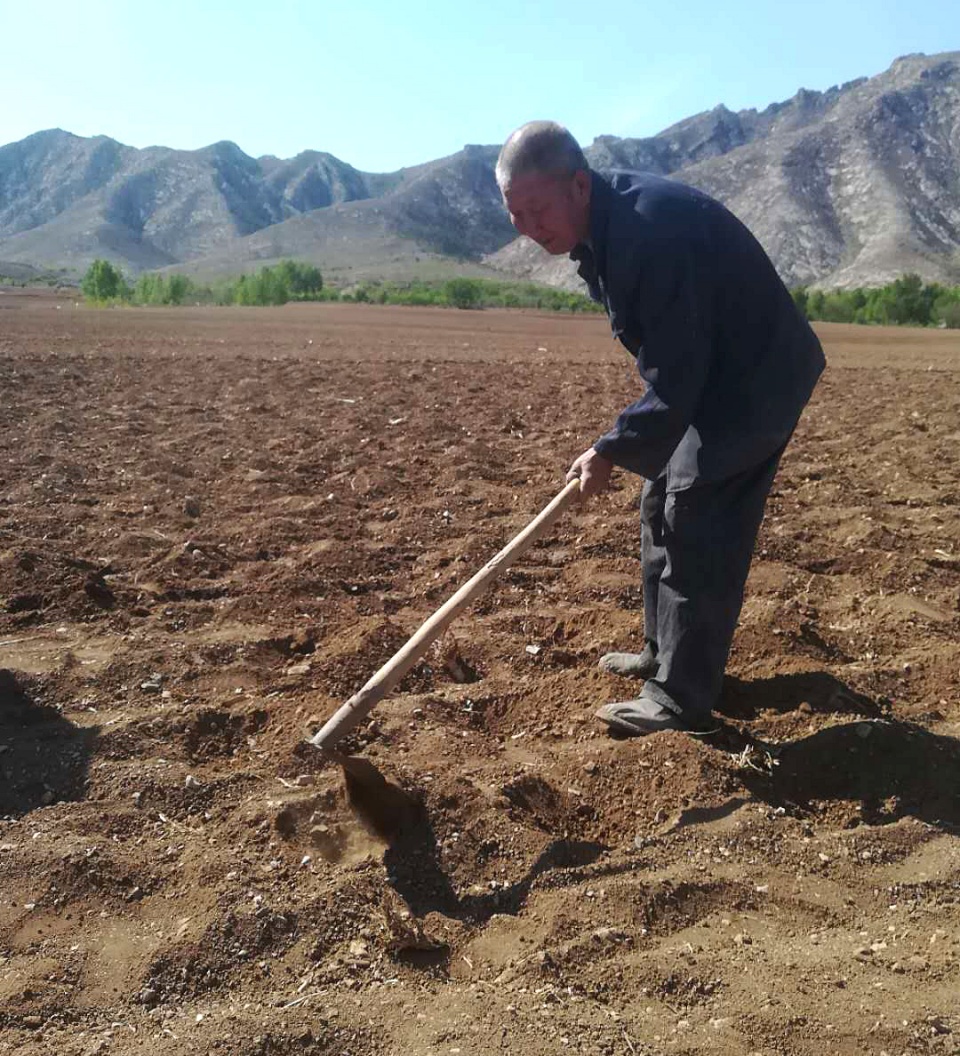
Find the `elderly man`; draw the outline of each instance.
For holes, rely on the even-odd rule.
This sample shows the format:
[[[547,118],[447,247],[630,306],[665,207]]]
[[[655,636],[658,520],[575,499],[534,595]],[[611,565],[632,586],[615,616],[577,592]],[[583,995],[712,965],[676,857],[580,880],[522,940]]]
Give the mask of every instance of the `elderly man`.
[[[574,137],[554,122],[531,122],[514,131],[505,144],[497,162],[496,177],[514,226],[553,255],[570,254],[594,299],[604,305],[614,333],[630,353],[646,386],[643,398],[625,408],[612,428],[574,462],[567,478],[579,477],[584,495],[595,494],[607,487],[614,465],[642,475],[641,532],[645,643],[640,653],[608,653],[599,663],[607,672],[646,679],[638,698],[602,706],[596,715],[615,731],[633,736],[667,729],[706,730],[719,693],[766,499],[783,452],[824,366],[822,348],[756,239],[727,209],[698,190],[646,173],[592,171]]]

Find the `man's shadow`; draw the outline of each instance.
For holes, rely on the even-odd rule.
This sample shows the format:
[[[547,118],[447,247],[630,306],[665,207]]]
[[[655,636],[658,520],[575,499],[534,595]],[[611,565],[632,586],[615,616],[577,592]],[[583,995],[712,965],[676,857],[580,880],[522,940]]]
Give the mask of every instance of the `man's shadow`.
[[[37,808],[56,802],[82,799],[86,791],[89,762],[97,732],[97,727],[80,728],[64,719],[57,708],[39,701],[34,680],[0,668],[0,818],[22,816]]]
[[[862,821],[868,824],[887,824],[907,815],[950,831],[960,827],[960,740],[932,732],[919,725],[890,716],[880,704],[824,672],[805,672],[747,682],[728,677],[718,711],[722,728],[706,742],[723,750],[744,752],[760,764],[745,767],[741,777],[745,786],[762,801],[806,812],[826,801],[844,801],[859,809]],[[827,714],[847,719],[792,741],[771,744],[753,736],[749,730],[723,720],[751,720],[766,710],[793,711],[801,706],[810,717]]]
[[[792,712],[801,707],[809,713],[847,714],[853,716],[879,718],[883,712],[882,707],[870,698],[852,689],[829,673],[821,671],[807,671],[748,681],[729,675],[725,677],[721,699],[716,712],[733,720],[752,720],[765,711]]]
[[[740,774],[743,784],[759,801],[803,812],[812,811],[817,801],[838,800],[859,804],[862,822],[881,825],[909,815],[950,831],[960,826],[960,740],[934,734],[914,724],[885,717],[884,707],[825,672],[809,672],[747,682],[729,678],[718,711],[720,730],[702,738],[710,747],[745,758]],[[442,864],[437,840],[425,808],[418,803],[402,826],[393,834],[384,859],[390,882],[417,918],[433,910],[470,924],[483,923],[494,914],[518,914],[536,883],[555,886],[580,880],[585,866],[593,877],[636,869],[636,861],[613,862],[598,871],[594,864],[607,848],[590,840],[556,839],[550,842],[520,881],[480,894],[458,894]],[[751,720],[768,710],[794,711],[803,703],[811,715],[827,713],[848,719],[791,742],[771,744],[754,737],[748,728],[733,724]],[[428,963],[443,964],[442,949]]]

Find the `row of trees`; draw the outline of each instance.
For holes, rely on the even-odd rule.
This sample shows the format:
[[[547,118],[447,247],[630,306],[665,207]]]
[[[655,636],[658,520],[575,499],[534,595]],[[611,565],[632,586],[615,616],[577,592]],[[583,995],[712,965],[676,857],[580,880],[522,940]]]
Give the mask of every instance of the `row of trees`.
[[[524,308],[572,312],[601,310],[600,306],[581,294],[527,282],[505,281],[482,278],[457,277],[446,281],[372,282],[361,284],[341,294],[339,300],[384,304],[455,307],[465,309],[475,309],[491,307]]]
[[[894,325],[942,326],[960,329],[960,287],[951,287],[933,283],[925,284],[918,274],[908,274],[883,287],[828,291],[801,288],[792,292],[795,302],[808,319],[835,322]]]
[[[335,300],[383,304],[451,306],[465,309],[489,307],[533,308],[559,311],[598,311],[600,307],[583,295],[530,283],[459,277],[445,281],[367,282],[341,292],[324,287],[321,272],[314,265],[288,260],[213,286],[201,286],[183,274],[142,274],[131,287],[117,267],[102,258],[92,263],[80,285],[86,299],[98,304],[125,303],[148,305],[178,305],[186,302],[247,305],[281,305],[291,300]],[[801,288],[792,292],[796,304],[808,319],[835,322],[894,325],[943,326],[960,329],[960,288],[924,282],[918,274],[908,274],[883,287],[828,291]]]
[[[202,285],[181,274],[143,274],[131,286],[117,266],[98,258],[83,277],[81,288],[86,299],[94,304],[176,305],[191,303],[230,305],[280,305],[292,300],[324,300],[384,304],[450,306],[464,309],[490,307],[522,307],[571,312],[598,310],[598,306],[583,295],[535,284],[459,277],[444,281],[382,282],[362,283],[341,292],[325,287],[319,269],[312,265],[289,260],[213,285]]]
[[[119,268],[104,259],[96,259],[81,280],[81,290],[86,300],[99,304],[128,303],[142,305],[179,305],[185,303],[206,303],[252,305],[280,305],[292,300],[319,299],[323,291],[322,273],[315,266],[286,259],[273,267],[265,267],[251,275],[244,274],[233,280],[214,286],[198,284],[185,275],[144,273],[130,286]]]

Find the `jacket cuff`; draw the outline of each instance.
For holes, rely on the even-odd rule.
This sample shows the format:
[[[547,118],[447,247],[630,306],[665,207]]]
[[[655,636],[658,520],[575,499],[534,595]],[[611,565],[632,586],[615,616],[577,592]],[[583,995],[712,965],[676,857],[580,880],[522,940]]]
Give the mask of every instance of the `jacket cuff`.
[[[596,453],[609,460],[615,462],[616,460],[615,454],[616,446],[616,442],[609,434],[605,434],[593,444],[593,449]]]

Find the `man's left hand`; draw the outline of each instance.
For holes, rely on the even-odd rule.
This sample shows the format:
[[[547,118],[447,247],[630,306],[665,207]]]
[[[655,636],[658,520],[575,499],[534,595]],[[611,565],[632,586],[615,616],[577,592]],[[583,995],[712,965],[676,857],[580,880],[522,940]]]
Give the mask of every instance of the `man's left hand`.
[[[595,496],[608,488],[613,467],[613,462],[598,453],[594,448],[590,448],[577,458],[571,466],[566,477],[567,482],[579,477],[581,482],[580,497],[589,498]]]

